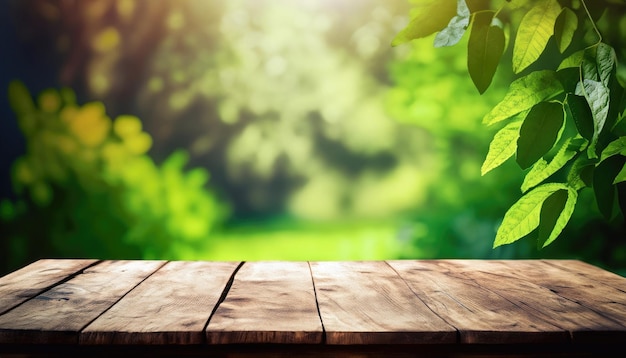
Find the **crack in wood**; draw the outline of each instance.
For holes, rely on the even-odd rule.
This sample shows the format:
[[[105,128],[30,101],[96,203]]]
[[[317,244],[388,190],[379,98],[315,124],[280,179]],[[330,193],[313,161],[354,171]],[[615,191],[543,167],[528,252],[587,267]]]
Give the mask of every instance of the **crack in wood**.
[[[326,344],[327,340],[326,330],[324,324],[320,309],[318,297],[317,290],[315,283],[315,281],[310,263],[310,261],[307,261],[307,265],[308,265],[314,292],[315,301],[318,315],[320,320],[320,322],[322,329],[322,339],[321,344]]]
[[[207,328],[219,307],[225,300],[232,286],[236,276],[239,271],[243,266],[246,262],[242,261],[235,269],[231,275],[220,296],[217,302],[213,308],[211,313],[204,326],[202,331],[205,332],[207,331]],[[206,344],[206,335],[202,335],[204,340]]]
[[[79,332],[81,332],[97,319],[108,311],[125,297],[138,286],[147,279],[158,271],[170,261],[164,261],[163,264],[156,268],[154,271],[147,275],[126,292],[123,294],[116,300],[99,314],[91,320],[85,324],[82,328],[79,329]],[[83,270],[84,271],[92,267],[88,267]],[[79,337],[76,338],[79,339]]]

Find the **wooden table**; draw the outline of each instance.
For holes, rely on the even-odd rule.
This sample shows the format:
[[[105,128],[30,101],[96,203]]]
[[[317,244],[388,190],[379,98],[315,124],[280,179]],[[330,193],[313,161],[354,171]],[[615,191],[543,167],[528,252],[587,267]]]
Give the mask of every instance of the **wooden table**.
[[[626,356],[626,279],[580,261],[538,260],[503,261],[457,260],[330,262],[271,262],[107,261],[67,260],[40,260],[0,279],[0,355],[14,353],[93,356],[129,353],[133,355],[274,356],[383,356],[536,355]]]

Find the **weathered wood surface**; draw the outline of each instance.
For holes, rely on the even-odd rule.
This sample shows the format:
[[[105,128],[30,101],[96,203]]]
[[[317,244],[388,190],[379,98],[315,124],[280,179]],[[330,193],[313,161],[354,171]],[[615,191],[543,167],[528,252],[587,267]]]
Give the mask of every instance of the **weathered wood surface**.
[[[86,267],[96,262],[96,260],[40,260],[19,270],[5,276],[0,279],[0,314],[1,314],[49,288]]]
[[[315,293],[308,263],[304,262],[251,262],[242,266],[237,274],[225,300],[218,308],[208,325],[206,334],[209,343],[229,344],[240,343],[290,343],[294,344],[321,343],[323,334],[321,322],[317,309]]]
[[[489,292],[489,296],[476,295],[476,299],[481,301],[480,306],[488,307],[492,314],[496,311],[497,303],[491,300],[495,297],[496,301],[506,301],[513,305],[513,309],[503,310],[504,316],[496,318],[495,322],[510,322],[514,326],[501,328],[499,332],[511,331],[527,335],[530,342],[552,343],[564,339],[571,339],[577,342],[594,341],[604,337],[615,341],[626,338],[626,326],[614,318],[606,317],[575,301],[558,295],[548,287],[541,286],[538,277],[528,281],[522,279],[530,274],[551,271],[542,261],[516,261],[513,268],[505,261],[453,260],[441,260],[437,261],[424,261],[410,265],[400,261],[397,265],[417,271],[417,275],[425,275],[423,269],[437,277],[439,283],[446,282],[446,287],[451,287],[461,282],[467,283],[468,287],[453,296],[461,297],[470,292],[474,292],[478,289]],[[515,333],[505,338],[503,333],[499,340],[503,343],[523,343],[524,339],[517,341]],[[560,270],[555,270],[551,273],[555,279],[563,279],[573,274]],[[477,318],[484,319],[489,315],[483,312]],[[467,315],[455,314],[454,317],[467,317]],[[545,321],[549,326],[539,324]],[[470,342],[476,342],[476,340],[469,338]],[[473,336],[471,330],[468,335]]]
[[[351,262],[202,262],[55,260],[41,260],[0,279],[0,354],[16,347],[52,345],[87,349],[101,347],[204,347],[212,352],[224,352],[243,347],[266,347],[276,353],[283,344],[293,351],[298,347],[321,353],[346,347],[369,347],[379,353],[392,346],[421,346],[430,352],[440,346],[442,351],[481,349],[485,347],[505,347],[556,347],[572,354],[584,347],[596,349],[613,345],[624,348],[626,340],[626,279],[580,261],[534,260],[505,261],[491,260],[446,260]]]
[[[135,288],[122,300],[108,310],[83,330],[80,336],[80,344],[203,344],[204,329],[210,316],[230,278],[239,264],[238,262],[169,262]]]
[[[541,290],[525,289],[515,295],[517,301],[523,303],[538,316],[569,331],[574,341],[579,343],[604,341],[613,342],[626,340],[626,292],[614,288],[611,284],[617,284],[619,280],[626,282],[624,278],[578,261],[546,261],[524,260],[516,261],[515,267],[510,267],[506,261],[460,261],[455,261],[451,269],[457,271],[471,272],[475,275],[483,275],[481,281],[488,285],[494,286],[496,282],[508,281],[519,282],[529,282]]]
[[[410,262],[402,261],[391,261],[390,265],[405,279],[415,294],[421,299],[435,312],[458,329],[461,343],[476,343],[485,344],[492,343],[503,344],[526,343],[554,343],[567,341],[569,337],[566,331],[540,319],[508,299],[477,282],[472,276],[462,272],[458,275],[437,261]],[[520,282],[497,281],[497,285],[507,288],[515,288]]]
[[[311,267],[318,298],[320,313],[326,332],[326,340],[328,344],[397,344],[420,343],[451,343],[456,341],[456,330],[433,312],[417,297],[413,293],[402,279],[386,262],[312,262]]]
[[[95,266],[90,267],[75,277],[38,295],[0,316],[0,343],[46,343],[65,344],[78,343],[78,335],[80,331],[119,300],[135,286],[165,263],[157,261],[106,261]]]

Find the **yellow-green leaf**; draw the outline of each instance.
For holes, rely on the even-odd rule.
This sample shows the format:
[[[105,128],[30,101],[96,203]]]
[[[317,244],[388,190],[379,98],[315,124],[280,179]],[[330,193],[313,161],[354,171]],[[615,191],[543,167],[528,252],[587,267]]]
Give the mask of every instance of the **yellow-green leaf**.
[[[572,138],[568,138],[563,144],[557,153],[548,164],[547,160],[541,159],[535,163],[532,168],[525,177],[521,187],[522,192],[526,192],[533,187],[539,184],[544,180],[548,178],[566,165],[578,152],[587,143],[581,138],[578,145],[572,145]],[[582,141],[583,145],[580,145]]]
[[[468,46],[468,69],[470,76],[479,92],[484,93],[489,86],[495,73],[505,46],[505,38],[503,30],[497,26],[492,26],[494,12],[490,11],[482,11],[474,14],[474,18]]]
[[[585,187],[592,186],[593,174],[595,167],[596,161],[588,158],[585,156],[579,156],[573,163],[567,177],[567,182],[569,186],[576,190],[579,190]]]
[[[499,122],[531,108],[536,104],[551,98],[563,92],[563,88],[557,76],[556,72],[547,70],[533,72],[512,82],[504,99],[493,108],[483,119],[483,123],[490,125]]]
[[[506,0],[506,3],[508,7],[512,10],[518,9],[520,8],[529,6],[534,0]]]
[[[619,154],[626,156],[626,136],[623,136],[611,142],[610,142],[602,152],[601,157],[601,162],[612,156]]]
[[[626,181],[626,164],[625,164],[617,175],[614,181],[613,180],[613,184],[615,184]]]
[[[561,11],[561,7],[557,0],[543,0],[538,3],[524,15],[520,23],[513,50],[513,72],[519,73],[537,60],[544,50],[549,38],[553,35],[554,31],[555,22]]]
[[[566,68],[576,68],[580,67],[583,61],[585,53],[585,50],[579,50],[566,58],[561,62],[557,70],[558,71],[559,71]]]
[[[497,232],[493,247],[495,248],[502,245],[512,243],[527,235],[537,228],[540,222],[541,207],[545,200],[553,193],[559,190],[568,188],[565,184],[553,183],[549,183],[540,186],[534,189],[523,196],[507,211]]]
[[[396,35],[392,42],[391,46],[396,46],[418,38],[422,38],[444,29],[452,18],[456,15],[456,0],[421,0],[416,5],[413,17],[407,26]]]
[[[519,131],[522,121],[527,112],[520,114],[521,118],[508,124],[496,133],[490,144],[486,158],[481,167],[481,174],[484,175],[495,168],[499,166],[515,154],[517,147],[517,140],[519,136]]]

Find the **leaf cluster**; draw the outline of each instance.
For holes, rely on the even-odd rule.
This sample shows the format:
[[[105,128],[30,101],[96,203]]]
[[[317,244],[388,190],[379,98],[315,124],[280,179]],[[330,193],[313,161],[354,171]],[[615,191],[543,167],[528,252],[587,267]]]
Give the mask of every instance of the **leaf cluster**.
[[[467,68],[474,85],[481,94],[488,89],[499,66],[505,62],[507,48],[511,49],[510,67],[518,77],[511,83],[506,96],[484,116],[483,124],[502,126],[492,140],[480,172],[484,175],[513,157],[522,170],[527,170],[521,189],[522,196],[506,213],[496,235],[494,247],[514,242],[532,233],[536,233],[539,247],[545,247],[554,241],[564,229],[574,212],[580,190],[593,189],[597,207],[607,220],[615,219],[626,204],[622,196],[626,179],[626,125],[623,120],[626,107],[626,93],[620,74],[620,58],[624,52],[618,39],[623,38],[626,34],[614,34],[626,20],[626,3],[613,1],[557,0],[515,0],[484,2],[471,0],[439,1],[420,0],[411,22],[393,39],[392,46],[436,33],[434,47],[453,46],[468,32]]]

